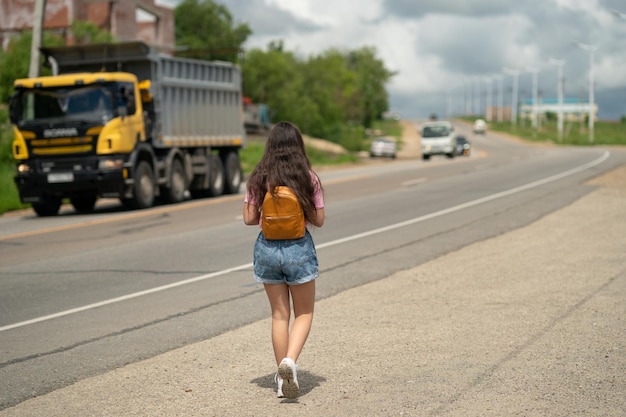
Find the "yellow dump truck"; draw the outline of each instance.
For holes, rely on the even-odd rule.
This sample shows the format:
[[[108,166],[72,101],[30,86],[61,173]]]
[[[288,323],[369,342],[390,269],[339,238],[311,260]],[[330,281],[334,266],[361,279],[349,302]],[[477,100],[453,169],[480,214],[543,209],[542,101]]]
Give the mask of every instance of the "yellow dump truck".
[[[14,82],[15,93],[10,102],[10,116],[14,129],[13,154],[17,162],[15,181],[22,202],[30,203],[39,216],[56,215],[64,198],[68,198],[76,211],[92,211],[98,198],[117,198],[133,208],[150,208],[157,201],[176,203],[188,197],[197,198],[238,192],[243,178],[238,151],[246,144],[242,108],[241,74],[239,67],[230,63],[183,59],[160,53],[142,42],[130,42],[41,49],[53,70],[53,76],[19,79]]]

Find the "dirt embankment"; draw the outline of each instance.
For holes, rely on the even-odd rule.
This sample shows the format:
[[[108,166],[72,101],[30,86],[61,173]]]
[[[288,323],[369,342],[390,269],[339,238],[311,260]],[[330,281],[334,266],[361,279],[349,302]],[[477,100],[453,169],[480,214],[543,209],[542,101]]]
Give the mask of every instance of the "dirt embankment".
[[[420,136],[418,132],[418,126],[414,122],[407,120],[401,120],[400,122],[403,129],[402,143],[398,152],[398,157],[404,159],[413,159],[421,157]]]
[[[413,159],[421,157],[420,144],[420,138],[418,132],[418,128],[413,121],[405,120],[401,120],[400,123],[403,129],[402,139],[399,142],[399,149],[397,155],[399,159]],[[307,146],[309,146],[328,152],[336,154],[345,154],[349,152],[340,145],[323,139],[312,138],[303,134],[303,138]],[[363,156],[369,157],[367,152],[363,152]]]

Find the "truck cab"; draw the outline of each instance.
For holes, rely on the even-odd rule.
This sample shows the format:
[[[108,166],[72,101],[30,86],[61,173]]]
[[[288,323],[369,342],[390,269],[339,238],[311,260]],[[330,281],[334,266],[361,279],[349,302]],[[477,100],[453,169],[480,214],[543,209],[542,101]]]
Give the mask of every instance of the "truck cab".
[[[10,102],[10,115],[14,128],[13,156],[17,162],[16,183],[23,202],[32,203],[34,210],[42,216],[57,212],[63,197],[68,197],[78,211],[87,211],[92,209],[98,196],[114,195],[119,196],[122,192],[123,177],[128,175],[123,169],[137,143],[146,139],[142,107],[137,78],[132,73],[88,73],[20,79],[14,81],[15,93]]]
[[[189,197],[198,198],[238,193],[243,176],[238,153],[245,143],[242,109],[241,72],[238,66],[228,62],[185,59],[165,54],[142,42],[121,43],[42,48],[42,52],[53,68],[53,76],[19,79],[14,82],[15,93],[10,102],[10,117],[14,131],[13,155],[17,162],[15,181],[22,202],[30,203],[39,216],[56,215],[63,199],[69,199],[76,211],[85,212],[93,209],[98,198],[119,198],[122,203],[132,208],[149,208],[158,200],[167,203],[178,203]]]

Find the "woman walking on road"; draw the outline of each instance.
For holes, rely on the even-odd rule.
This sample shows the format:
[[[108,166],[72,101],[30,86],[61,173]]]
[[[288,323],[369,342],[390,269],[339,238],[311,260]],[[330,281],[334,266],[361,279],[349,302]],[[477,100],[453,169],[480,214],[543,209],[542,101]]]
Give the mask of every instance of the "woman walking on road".
[[[315,299],[315,280],[318,276],[318,260],[313,240],[308,230],[308,226],[323,227],[325,217],[323,191],[318,175],[312,170],[300,131],[291,122],[280,122],[273,127],[269,133],[263,157],[248,178],[243,212],[244,224],[262,226],[264,201],[272,198],[265,193],[286,185],[296,196],[307,227],[302,237],[273,239],[265,236],[263,229],[259,234],[254,245],[254,279],[263,284],[270,304],[272,317],[271,337],[278,371],[275,378],[278,385],[277,394],[279,398],[296,398],[299,393],[296,363],[309,334],[312,323]],[[293,303],[294,320],[290,331],[291,303]]]

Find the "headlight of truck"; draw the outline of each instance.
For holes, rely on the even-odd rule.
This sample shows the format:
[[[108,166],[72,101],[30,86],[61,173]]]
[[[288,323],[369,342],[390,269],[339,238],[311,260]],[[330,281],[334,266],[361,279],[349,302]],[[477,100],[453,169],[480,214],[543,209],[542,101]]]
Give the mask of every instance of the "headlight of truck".
[[[121,169],[123,165],[123,160],[119,159],[107,159],[103,160],[99,160],[98,168],[104,170],[117,169]]]
[[[17,167],[17,172],[20,173],[26,173],[30,172],[30,166],[26,164],[19,164]]]

